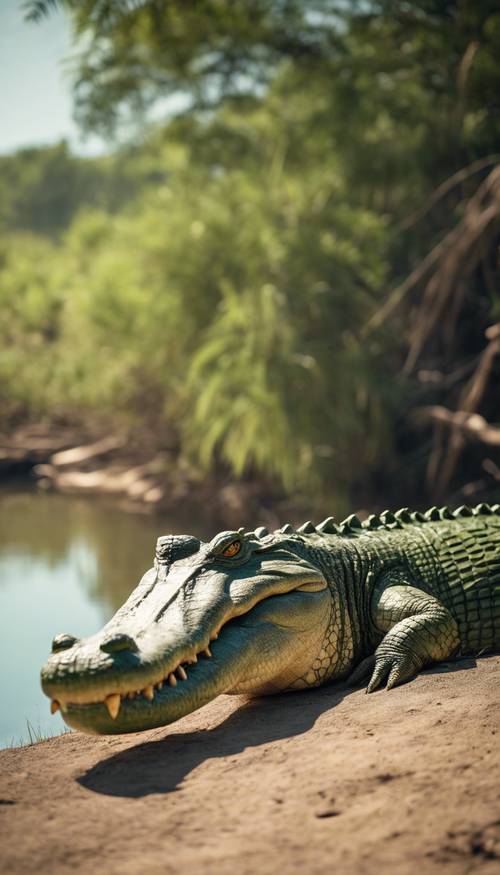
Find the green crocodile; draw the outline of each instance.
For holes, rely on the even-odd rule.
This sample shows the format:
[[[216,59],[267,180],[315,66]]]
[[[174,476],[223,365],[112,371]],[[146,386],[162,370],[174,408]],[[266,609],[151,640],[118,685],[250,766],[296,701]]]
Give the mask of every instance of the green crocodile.
[[[472,509],[432,508],[423,514],[405,509],[370,516],[363,524],[354,514],[337,526],[331,516],[317,527],[308,522],[295,531],[289,524],[271,534],[264,528],[221,532],[208,544],[190,536],[166,536],[158,538],[155,564],[102,631],[82,641],[66,634],[54,638],[52,653],[42,669],[42,688],[51,701],[52,712],[60,709],[67,724],[89,733],[126,733],[166,725],[191,712],[223,693],[263,694],[302,689],[344,679],[355,685],[369,677],[368,693],[386,683],[388,689],[413,678],[423,666],[454,656],[482,653],[500,647],[500,505],[481,504]]]

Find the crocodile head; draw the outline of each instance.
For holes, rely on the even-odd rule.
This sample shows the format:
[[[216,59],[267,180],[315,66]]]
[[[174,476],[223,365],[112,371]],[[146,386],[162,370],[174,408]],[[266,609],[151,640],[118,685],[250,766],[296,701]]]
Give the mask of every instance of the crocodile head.
[[[60,706],[65,721],[71,726],[90,733],[121,733],[138,731],[169,724],[225,692],[270,693],[312,684],[311,667],[322,648],[330,616],[331,602],[325,576],[303,548],[301,539],[261,530],[245,535],[242,530],[222,532],[208,544],[189,536],[165,536],[158,540],[154,567],[146,573],[125,604],[99,633],[80,641],[67,634],[54,638],[53,651],[42,669],[42,686],[55,712]]]

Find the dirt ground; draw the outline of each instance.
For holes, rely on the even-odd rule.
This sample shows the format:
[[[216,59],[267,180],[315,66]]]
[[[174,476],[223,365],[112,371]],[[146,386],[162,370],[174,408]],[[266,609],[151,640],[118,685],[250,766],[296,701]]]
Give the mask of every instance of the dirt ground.
[[[376,873],[380,875],[483,873],[499,875],[500,864],[500,655],[438,666],[404,687],[370,696],[333,687],[247,702],[241,698],[223,697],[168,728],[135,735],[99,738],[73,733],[34,746],[0,751],[0,868],[3,875],[14,873],[101,873],[105,875],[199,875],[258,875],[300,873]]]

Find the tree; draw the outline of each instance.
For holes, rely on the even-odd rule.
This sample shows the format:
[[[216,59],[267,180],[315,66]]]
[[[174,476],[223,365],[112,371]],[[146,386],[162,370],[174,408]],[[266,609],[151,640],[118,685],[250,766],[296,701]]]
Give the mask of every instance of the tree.
[[[464,441],[458,455],[450,452],[442,430],[474,413],[494,421],[495,342],[485,350],[485,335],[498,315],[498,179],[495,167],[500,139],[500,17],[495,0],[332,2],[208,0],[187,4],[178,0],[89,0],[84,4],[66,0],[63,5],[85,47],[77,61],[76,106],[83,127],[112,131],[155,108],[170,118],[139,142],[129,167],[142,178],[134,199],[106,221],[102,212],[78,217],[63,247],[63,257],[77,258],[77,277],[67,307],[88,344],[78,357],[67,320],[60,340],[73,369],[72,391],[88,401],[138,409],[146,397],[178,424],[182,450],[213,466],[222,461],[241,476],[245,471],[277,477],[288,486],[317,494],[361,487],[377,475],[411,492],[426,470],[442,492],[480,462]],[[415,421],[415,408],[444,409],[436,433]],[[57,4],[41,0],[27,5],[34,19]],[[455,460],[442,478],[435,475],[447,456]],[[92,362],[110,377],[96,385]],[[172,98],[179,96],[176,119],[172,119]]]

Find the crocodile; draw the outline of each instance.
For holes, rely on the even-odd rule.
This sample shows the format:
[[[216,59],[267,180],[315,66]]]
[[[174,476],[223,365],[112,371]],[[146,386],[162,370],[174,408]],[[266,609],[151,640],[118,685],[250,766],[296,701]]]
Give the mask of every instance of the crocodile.
[[[500,505],[480,504],[473,508],[432,508],[423,513],[403,509],[370,515],[363,523],[353,514],[337,525],[331,516],[316,527],[309,521],[296,530],[289,524],[271,533],[265,528],[221,532],[208,543],[187,535],[164,535],[157,540],[155,561],[125,603],[99,633],[80,641],[70,634],[57,635],[41,674],[42,688],[51,701],[51,712],[61,711],[66,724],[89,733],[106,734],[133,732],[166,725],[193,711],[223,693],[256,695],[298,690],[342,680],[357,686],[366,680],[368,693],[385,685],[389,689],[413,678],[424,666],[454,657],[480,654],[500,647]]]

